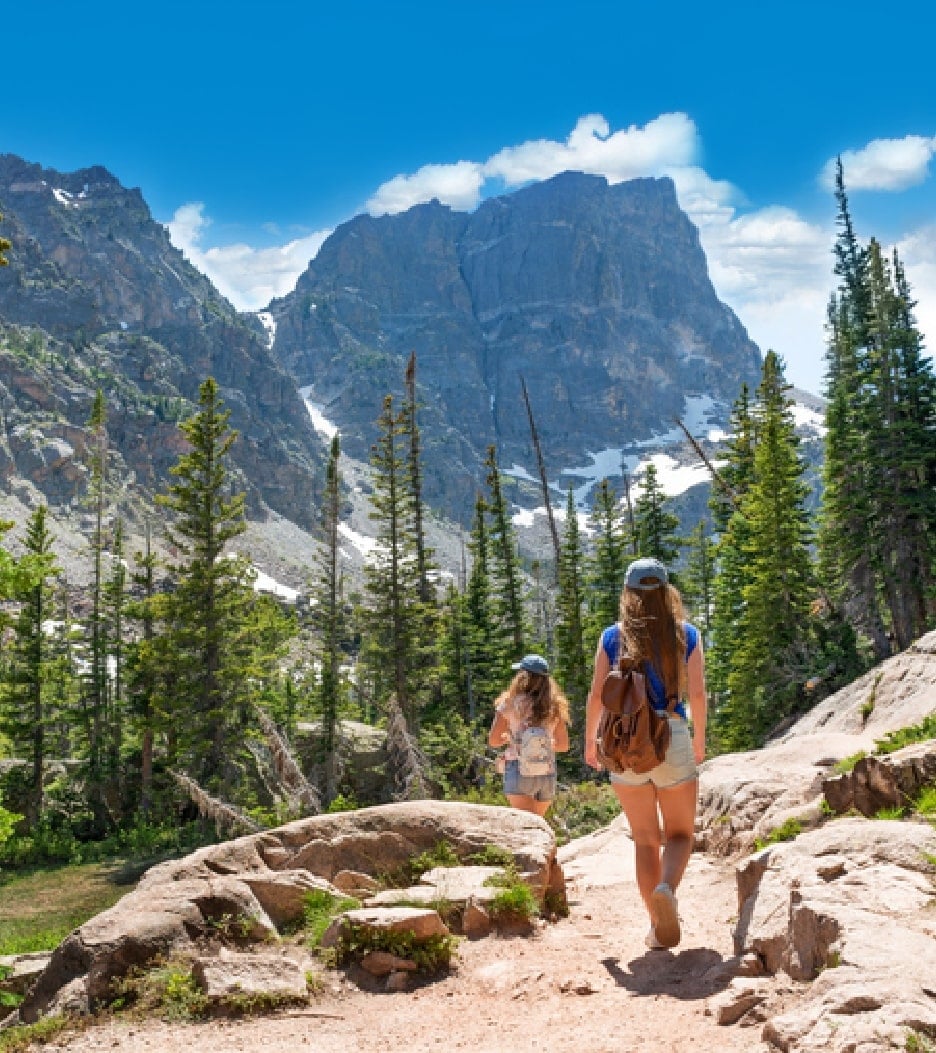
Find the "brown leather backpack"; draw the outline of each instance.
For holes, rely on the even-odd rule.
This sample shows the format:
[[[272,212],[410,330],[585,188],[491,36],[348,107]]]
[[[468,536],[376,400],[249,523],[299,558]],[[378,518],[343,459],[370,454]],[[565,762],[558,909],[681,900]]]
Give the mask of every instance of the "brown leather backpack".
[[[670,742],[671,734],[667,715],[674,711],[677,699],[670,700],[664,713],[656,711],[647,697],[646,677],[635,665],[622,657],[617,667],[610,670],[602,687],[602,712],[597,731],[597,755],[603,766],[612,772],[625,772],[646,773],[663,761]]]

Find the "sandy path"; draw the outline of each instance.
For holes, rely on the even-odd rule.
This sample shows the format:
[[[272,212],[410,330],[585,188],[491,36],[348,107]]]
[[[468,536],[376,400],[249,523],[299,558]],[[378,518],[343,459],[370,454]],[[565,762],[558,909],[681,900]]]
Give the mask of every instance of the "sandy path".
[[[684,940],[674,952],[647,951],[643,943],[648,924],[632,883],[632,849],[620,819],[609,830],[566,847],[562,856],[570,891],[571,917],[548,926],[534,938],[491,938],[461,945],[457,969],[443,979],[408,993],[373,995],[344,984],[319,996],[307,1009],[274,1017],[190,1025],[113,1022],[73,1037],[58,1049],[126,1051],[159,1050],[168,1053],[226,1053],[240,1050],[262,1053],[408,1050],[421,1053],[452,1048],[481,1053],[540,1053],[628,1053],[650,1049],[657,1053],[764,1052],[759,1027],[720,1027],[707,1009],[707,1000],[725,987],[731,978],[731,928],[737,907],[733,867],[697,854],[693,859],[679,895]]]

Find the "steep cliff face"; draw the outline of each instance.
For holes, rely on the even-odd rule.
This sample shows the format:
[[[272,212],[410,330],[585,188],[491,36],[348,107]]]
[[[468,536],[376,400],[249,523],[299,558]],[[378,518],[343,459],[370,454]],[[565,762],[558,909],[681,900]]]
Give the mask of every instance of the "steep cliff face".
[[[82,435],[96,387],[102,387],[108,401],[111,440],[124,467],[143,486],[159,486],[178,455],[175,421],[192,410],[200,382],[210,374],[217,380],[240,437],[231,455],[255,513],[268,506],[299,522],[311,522],[322,451],[291,378],[270,358],[265,335],[254,317],[241,316],[171,244],[166,229],[154,221],[138,190],[125,188],[102,167],[64,174],[6,155],[0,157],[0,203],[4,235],[13,242],[9,267],[0,268],[0,409],[3,415],[0,443],[0,473],[8,482],[18,476],[31,480],[53,503],[68,503],[83,487]]]
[[[589,462],[588,453],[621,448],[672,428],[674,417],[684,415],[687,396],[707,395],[726,413],[742,382],[757,383],[761,355],[738,320],[714,294],[696,229],[679,207],[669,179],[645,179],[609,186],[603,178],[567,173],[510,195],[486,201],[472,214],[456,213],[434,201],[393,217],[360,216],[337,229],[300,279],[294,292],[270,305],[277,326],[273,353],[340,427],[349,453],[366,458],[384,393],[401,391],[404,361],[416,351],[428,497],[466,518],[481,474],[480,463],[489,442],[498,444],[501,464],[534,467],[528,423],[521,395],[521,377],[525,380],[535,412],[551,480],[561,481],[561,469]]]

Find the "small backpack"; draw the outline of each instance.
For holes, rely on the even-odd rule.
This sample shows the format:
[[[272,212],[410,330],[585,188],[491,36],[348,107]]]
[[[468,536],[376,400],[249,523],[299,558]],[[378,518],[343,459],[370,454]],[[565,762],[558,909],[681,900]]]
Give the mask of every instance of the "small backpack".
[[[553,774],[555,764],[551,738],[547,729],[539,726],[527,726],[519,736],[518,750],[519,774],[524,777],[535,777]]]
[[[625,772],[646,773],[662,762],[670,742],[671,734],[667,716],[675,710],[678,699],[670,699],[665,712],[657,712],[648,699],[644,674],[632,664],[623,660],[608,673],[602,688],[602,712],[597,732],[597,752],[600,762],[611,772]]]

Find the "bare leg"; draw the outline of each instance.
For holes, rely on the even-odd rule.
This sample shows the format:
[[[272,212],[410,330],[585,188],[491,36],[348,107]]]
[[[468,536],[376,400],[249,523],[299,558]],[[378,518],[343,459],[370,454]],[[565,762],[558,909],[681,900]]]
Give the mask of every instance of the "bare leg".
[[[511,806],[520,810],[531,812],[540,816],[544,816],[550,807],[551,801],[539,801],[532,797],[527,795],[520,795],[506,794],[507,798]]]
[[[698,780],[694,779],[673,787],[657,790],[657,798],[663,819],[664,845],[661,862],[661,875],[659,880],[667,884],[675,892],[684,874],[693,848],[698,786]]]
[[[662,835],[657,803],[657,790],[651,782],[637,787],[611,783],[628,821],[635,849],[636,878],[639,891],[649,913],[651,894],[661,879],[661,853]]]

